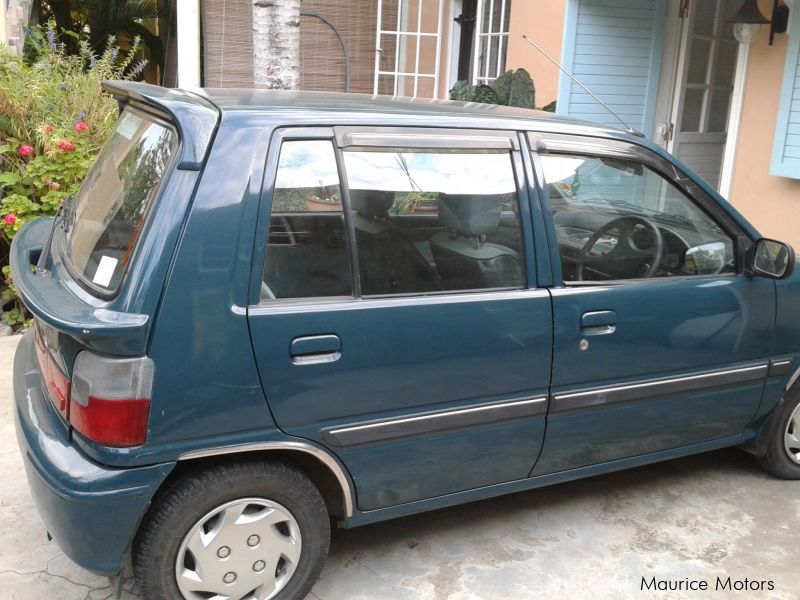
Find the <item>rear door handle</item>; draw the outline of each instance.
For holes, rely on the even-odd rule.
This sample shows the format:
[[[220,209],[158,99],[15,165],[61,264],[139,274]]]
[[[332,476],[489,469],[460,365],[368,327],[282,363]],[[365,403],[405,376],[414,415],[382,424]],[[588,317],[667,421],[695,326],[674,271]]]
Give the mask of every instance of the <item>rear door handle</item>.
[[[294,365],[306,365],[330,363],[338,360],[341,356],[341,339],[336,335],[331,334],[321,335],[303,336],[294,338],[290,345],[290,354]]]
[[[611,310],[604,310],[600,311],[592,311],[584,313],[581,318],[581,330],[584,335],[605,335],[614,333],[616,329],[616,313]]]

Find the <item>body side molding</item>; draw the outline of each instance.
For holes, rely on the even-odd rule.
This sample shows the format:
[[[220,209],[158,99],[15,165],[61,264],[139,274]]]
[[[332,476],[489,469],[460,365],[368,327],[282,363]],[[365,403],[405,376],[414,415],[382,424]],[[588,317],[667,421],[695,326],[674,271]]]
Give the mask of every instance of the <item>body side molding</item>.
[[[632,402],[658,396],[663,396],[759,380],[765,377],[769,368],[769,363],[761,362],[732,369],[718,370],[677,377],[649,380],[623,385],[603,387],[553,394],[553,413],[586,408],[593,406]]]
[[[339,446],[348,446],[423,434],[535,416],[545,416],[548,397],[542,396],[471,406],[457,409],[417,413],[398,418],[386,419],[323,430],[323,438],[330,443]]]

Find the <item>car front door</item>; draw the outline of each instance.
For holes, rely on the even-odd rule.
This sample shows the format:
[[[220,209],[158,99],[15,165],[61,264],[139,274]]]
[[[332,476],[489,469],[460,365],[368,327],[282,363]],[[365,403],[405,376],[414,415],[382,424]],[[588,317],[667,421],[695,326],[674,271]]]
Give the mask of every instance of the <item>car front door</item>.
[[[529,207],[517,137],[514,133],[371,128],[367,129],[285,129],[276,133],[271,144],[254,267],[255,291],[248,312],[253,344],[266,396],[277,424],[284,432],[321,444],[337,455],[353,475],[359,509],[370,510],[527,477],[543,442],[552,349],[552,318],[549,292],[536,288]]]
[[[529,139],[553,246],[559,254],[553,268],[563,285],[553,290],[554,354],[551,404],[545,444],[533,474],[542,474],[679,448],[734,444],[756,414],[769,368],[775,313],[774,282],[736,272],[746,233],[715,201],[666,159],[630,143],[567,136],[530,134]]]

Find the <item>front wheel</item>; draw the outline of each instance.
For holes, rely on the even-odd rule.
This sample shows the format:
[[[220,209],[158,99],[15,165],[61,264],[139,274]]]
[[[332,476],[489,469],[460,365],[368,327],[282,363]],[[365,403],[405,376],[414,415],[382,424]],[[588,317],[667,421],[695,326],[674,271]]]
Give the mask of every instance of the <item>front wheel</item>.
[[[137,583],[145,600],[228,598],[232,600],[299,600],[305,597],[317,578],[328,551],[330,527],[325,503],[316,487],[304,474],[282,463],[266,461],[250,461],[221,464],[177,480],[161,495],[137,537],[134,549],[134,564]]]
[[[765,456],[760,459],[761,464],[771,473],[781,478],[795,480],[800,478],[800,389],[795,388],[789,392],[779,414],[769,440]]]

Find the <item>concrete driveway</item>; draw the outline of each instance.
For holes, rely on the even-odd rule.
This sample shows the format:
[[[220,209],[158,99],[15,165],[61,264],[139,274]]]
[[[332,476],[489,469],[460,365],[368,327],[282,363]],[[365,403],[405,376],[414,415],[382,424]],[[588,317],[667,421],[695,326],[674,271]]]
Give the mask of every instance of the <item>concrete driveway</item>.
[[[518,599],[549,598],[765,598],[798,599],[800,592],[800,482],[779,481],[763,473],[752,458],[736,450],[727,450],[421,515],[354,530],[334,532],[329,561],[310,598],[321,600]],[[18,338],[0,338],[0,598],[19,600],[110,598],[106,581],[74,566],[46,536],[29,494],[14,434],[10,384],[11,362]],[[706,580],[709,591],[665,594],[640,590],[643,579]],[[718,577],[725,586],[729,577],[731,587],[746,580],[771,581],[774,589],[757,592],[714,591]],[[125,582],[125,599],[138,598],[131,579]]]

